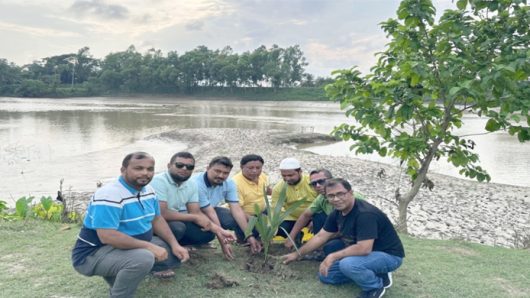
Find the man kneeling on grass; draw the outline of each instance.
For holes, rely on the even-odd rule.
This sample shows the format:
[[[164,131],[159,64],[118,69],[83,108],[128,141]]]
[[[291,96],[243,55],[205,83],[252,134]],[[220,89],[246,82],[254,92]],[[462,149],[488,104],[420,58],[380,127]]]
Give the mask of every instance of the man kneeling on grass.
[[[72,259],[75,270],[86,276],[102,276],[110,286],[110,297],[133,297],[138,285],[150,271],[157,277],[170,277],[175,274],[171,268],[189,259],[188,251],[178,243],[165,220],[160,214],[159,203],[152,188],[148,184],[154,176],[154,158],[148,154],[143,152],[136,152],[126,156],[122,162],[121,175],[117,180],[106,185],[96,191],[88,206],[83,225],[72,253]],[[160,238],[152,235],[154,231]]]
[[[323,283],[338,284],[353,282],[360,286],[362,290],[360,297],[382,297],[386,289],[392,285],[391,272],[395,270],[402,264],[402,260],[405,255],[401,241],[390,221],[382,211],[365,201],[355,199],[351,186],[345,179],[335,178],[326,182],[325,191],[326,197],[335,209],[328,217],[322,230],[305,244],[298,253],[294,252],[283,256],[284,264],[298,259],[302,256],[317,249],[323,245],[326,256],[319,269],[319,278]]]

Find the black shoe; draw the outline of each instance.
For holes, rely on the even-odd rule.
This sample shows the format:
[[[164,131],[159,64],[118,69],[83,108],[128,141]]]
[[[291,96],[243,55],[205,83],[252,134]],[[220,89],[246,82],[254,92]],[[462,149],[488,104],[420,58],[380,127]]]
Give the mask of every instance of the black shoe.
[[[385,288],[379,288],[381,289],[376,289],[368,291],[363,291],[360,296],[357,297],[359,298],[379,298],[383,296],[385,292]]]
[[[386,289],[390,288],[392,286],[393,282],[392,277],[392,273],[390,272],[386,273],[383,274],[377,276],[381,277],[383,282],[383,287]]]

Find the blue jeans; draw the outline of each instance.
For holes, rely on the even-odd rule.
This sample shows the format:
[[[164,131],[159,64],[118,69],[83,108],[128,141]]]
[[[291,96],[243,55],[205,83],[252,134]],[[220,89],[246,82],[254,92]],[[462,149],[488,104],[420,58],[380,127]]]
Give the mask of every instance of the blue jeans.
[[[323,212],[317,212],[319,213],[314,213],[312,217],[313,224],[312,233],[316,235],[323,227],[327,218],[327,215]]]
[[[319,273],[319,277],[321,282],[329,284],[343,284],[354,281],[364,291],[382,288],[383,284],[382,279],[376,275],[394,271],[401,266],[403,258],[378,251],[372,251],[369,255],[363,256],[350,256],[337,261],[328,269],[328,275],[324,276]],[[332,252],[326,251],[326,247],[331,248],[328,244],[331,244],[331,246],[340,247],[339,240],[336,239],[329,242],[324,247],[324,251],[328,254]]]

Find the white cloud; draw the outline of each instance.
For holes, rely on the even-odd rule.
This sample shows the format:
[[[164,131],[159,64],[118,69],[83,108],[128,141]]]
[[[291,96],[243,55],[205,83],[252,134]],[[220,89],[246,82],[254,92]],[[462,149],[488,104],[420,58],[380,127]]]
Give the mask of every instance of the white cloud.
[[[311,72],[323,75],[330,75],[331,71],[338,69],[345,69],[357,66],[362,73],[367,73],[371,67],[375,64],[376,60],[375,53],[384,49],[384,45],[386,40],[383,34],[360,38],[354,38],[350,40],[350,46],[342,47],[332,47],[326,44],[315,41],[309,42],[305,47],[305,52],[310,64],[308,70],[312,70]]]
[[[117,4],[108,4],[103,1],[99,0],[77,0],[70,6],[69,10],[73,12],[79,16],[85,16],[89,15],[106,20],[111,19],[124,19],[128,18],[129,10],[125,6]]]
[[[237,52],[252,50],[262,45],[269,47],[275,44],[285,47],[299,44],[310,64],[306,70],[317,75],[328,75],[331,70],[359,65],[360,69],[366,70],[375,62],[374,53],[384,48],[385,39],[378,23],[394,15],[400,1],[396,0],[196,0],[183,1],[175,0],[42,0],[37,1],[21,0],[0,0],[0,32],[2,43],[9,46],[0,47],[0,57],[19,64],[30,63],[32,59],[73,52],[85,46],[90,48],[95,57],[101,58],[110,52],[123,51],[133,43],[140,52],[154,47],[165,52],[176,50],[182,53],[201,45],[218,50],[229,44]],[[440,14],[443,9],[455,5],[449,0],[437,0],[436,4]]]
[[[9,23],[3,22],[0,21],[0,31],[9,31],[26,34],[34,36],[46,37],[48,36],[63,37],[67,38],[77,36],[80,34],[73,32],[48,28],[40,28],[31,26],[27,26]]]

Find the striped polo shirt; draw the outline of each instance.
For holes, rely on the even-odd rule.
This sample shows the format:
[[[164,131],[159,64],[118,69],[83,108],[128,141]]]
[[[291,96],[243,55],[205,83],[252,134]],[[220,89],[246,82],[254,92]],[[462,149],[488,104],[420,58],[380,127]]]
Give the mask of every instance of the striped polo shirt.
[[[83,264],[86,257],[92,254],[99,248],[104,245],[97,235],[96,229],[113,229],[133,237],[141,240],[150,241],[153,235],[152,226],[153,219],[160,214],[159,204],[152,187],[148,185],[144,187],[139,191],[135,189],[126,183],[121,175],[117,180],[104,186],[96,191],[90,202],[85,215],[84,223],[72,252],[73,265],[76,266]]]

